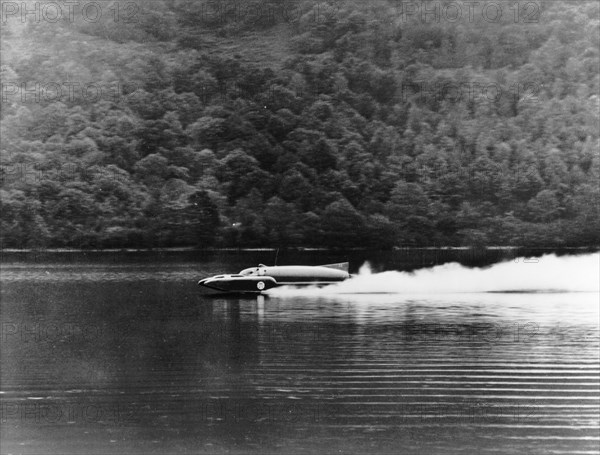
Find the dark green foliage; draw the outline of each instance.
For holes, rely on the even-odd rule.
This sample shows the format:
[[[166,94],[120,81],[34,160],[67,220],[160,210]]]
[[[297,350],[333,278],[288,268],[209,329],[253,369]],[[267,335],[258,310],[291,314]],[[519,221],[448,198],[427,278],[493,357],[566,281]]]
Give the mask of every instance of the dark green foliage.
[[[600,243],[598,129],[600,53],[597,40],[598,4],[593,2],[544,2],[537,22],[514,21],[514,2],[502,3],[505,15],[497,23],[481,20],[480,6],[475,6],[475,20],[423,22],[418,14],[407,18],[399,15],[398,2],[272,2],[259,13],[240,2],[143,0],[134,3],[141,9],[136,22],[116,21],[107,11],[100,22],[6,24],[3,28],[2,84],[28,84],[70,81],[103,89],[99,98],[77,92],[55,97],[2,93],[1,247],[28,248],[44,247],[259,246],[309,246],[390,248],[399,245],[596,245]],[[135,12],[120,10],[122,20]]]

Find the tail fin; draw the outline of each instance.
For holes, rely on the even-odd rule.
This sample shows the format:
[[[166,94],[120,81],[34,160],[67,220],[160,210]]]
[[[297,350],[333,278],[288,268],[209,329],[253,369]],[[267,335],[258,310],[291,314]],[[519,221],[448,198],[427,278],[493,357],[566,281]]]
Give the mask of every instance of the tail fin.
[[[321,267],[323,267],[340,270],[347,272],[348,272],[349,268],[349,262],[344,262],[342,263],[337,263],[333,264],[321,265]]]

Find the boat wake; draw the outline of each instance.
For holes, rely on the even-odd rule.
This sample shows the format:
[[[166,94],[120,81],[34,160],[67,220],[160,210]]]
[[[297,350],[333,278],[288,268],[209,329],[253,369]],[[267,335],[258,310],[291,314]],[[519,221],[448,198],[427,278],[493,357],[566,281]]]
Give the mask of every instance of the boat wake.
[[[575,292],[600,292],[600,253],[594,253],[585,255],[556,257],[553,253],[537,258],[519,258],[483,268],[469,268],[456,263],[449,263],[411,272],[389,271],[373,273],[368,263],[363,264],[358,274],[341,283],[321,288],[313,287],[304,288],[282,287],[269,290],[268,294],[276,297],[342,294],[408,294],[491,293],[552,293]]]

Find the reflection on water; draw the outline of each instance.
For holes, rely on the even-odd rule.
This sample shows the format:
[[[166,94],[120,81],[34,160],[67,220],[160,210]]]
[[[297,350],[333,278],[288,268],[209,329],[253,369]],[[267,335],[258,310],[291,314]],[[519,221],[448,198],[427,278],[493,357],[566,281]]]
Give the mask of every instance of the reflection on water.
[[[2,271],[2,453],[109,454],[134,453],[412,453],[597,453],[599,441],[598,293],[459,294],[451,295],[297,295],[250,298],[208,298],[198,295],[195,283],[199,275],[192,263],[171,263],[158,266],[100,264],[7,266]],[[222,264],[200,265],[216,273],[225,268]]]

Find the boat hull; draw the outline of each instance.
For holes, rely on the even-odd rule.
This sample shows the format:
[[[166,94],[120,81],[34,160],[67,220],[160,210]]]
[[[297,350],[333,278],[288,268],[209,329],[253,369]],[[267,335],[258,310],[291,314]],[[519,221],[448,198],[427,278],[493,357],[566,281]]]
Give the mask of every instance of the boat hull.
[[[200,280],[198,284],[206,293],[215,294],[260,294],[273,288],[284,286],[325,286],[341,282],[349,277],[346,263],[323,266],[265,266],[261,264],[257,267],[246,269],[235,275],[219,275]]]
[[[277,286],[277,282],[272,277],[245,277],[241,278],[235,277],[229,277],[215,279],[214,277],[198,281],[198,285],[207,290],[208,293],[249,293],[258,294]]]

